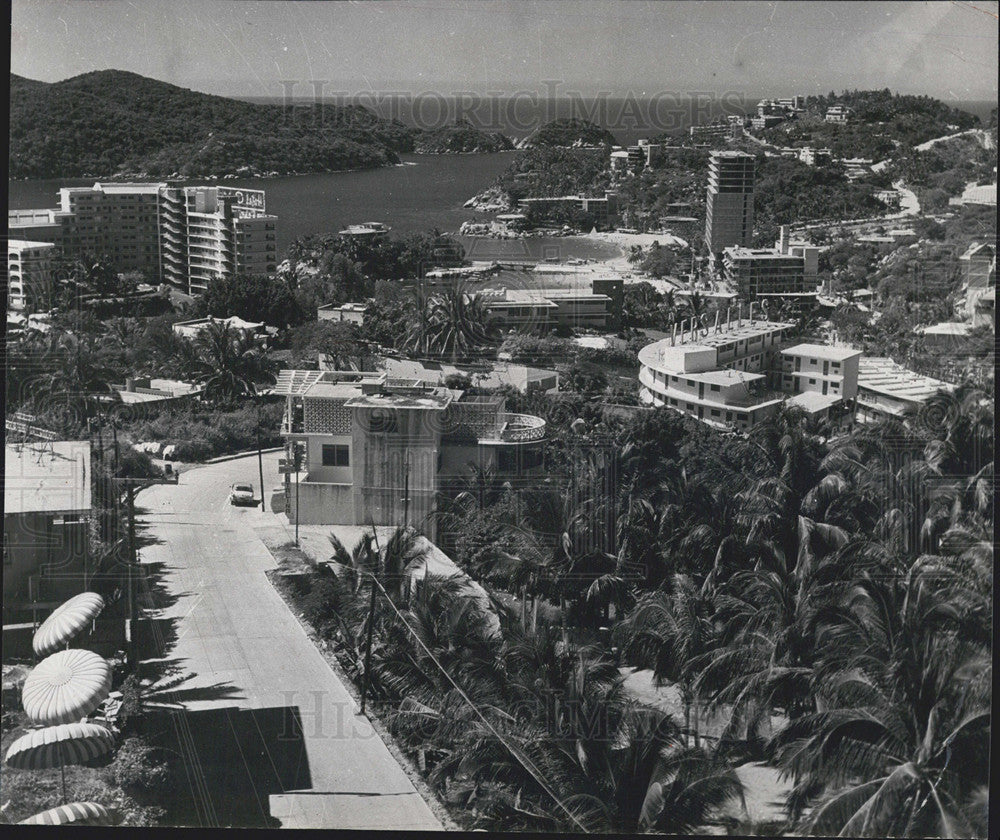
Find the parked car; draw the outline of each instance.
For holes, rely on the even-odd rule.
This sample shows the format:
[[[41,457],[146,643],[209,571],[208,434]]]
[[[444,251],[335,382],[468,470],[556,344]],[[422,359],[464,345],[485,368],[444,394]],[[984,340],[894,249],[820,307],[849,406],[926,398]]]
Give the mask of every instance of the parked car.
[[[255,504],[254,493],[252,486],[244,483],[237,483],[232,485],[229,500],[232,505],[250,505]]]

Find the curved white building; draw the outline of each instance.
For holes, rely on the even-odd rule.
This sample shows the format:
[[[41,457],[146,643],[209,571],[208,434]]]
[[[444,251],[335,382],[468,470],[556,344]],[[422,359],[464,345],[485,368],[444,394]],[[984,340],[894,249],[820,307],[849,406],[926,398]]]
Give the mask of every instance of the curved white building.
[[[685,321],[674,336],[646,346],[638,353],[640,364],[640,399],[647,404],[672,408],[718,428],[746,430],[776,410],[788,396],[769,386],[767,371],[772,368],[780,346],[792,334],[794,323],[737,318],[709,327],[696,327]]]

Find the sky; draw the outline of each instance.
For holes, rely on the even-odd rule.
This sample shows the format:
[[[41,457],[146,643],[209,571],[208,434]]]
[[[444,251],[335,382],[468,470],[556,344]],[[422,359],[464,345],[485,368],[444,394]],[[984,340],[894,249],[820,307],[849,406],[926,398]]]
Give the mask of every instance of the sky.
[[[323,93],[351,95],[368,92],[474,94],[653,95],[665,92],[788,96],[854,88],[884,88],[954,100],[997,99],[998,3],[990,0],[911,2],[737,2],[722,0],[659,2],[585,0],[412,0],[408,2],[295,2],[244,0],[13,0],[11,71],[42,81],[55,81],[98,69],[127,70],[199,91],[239,97],[280,96],[291,87],[293,95],[312,95],[311,81],[324,82]]]

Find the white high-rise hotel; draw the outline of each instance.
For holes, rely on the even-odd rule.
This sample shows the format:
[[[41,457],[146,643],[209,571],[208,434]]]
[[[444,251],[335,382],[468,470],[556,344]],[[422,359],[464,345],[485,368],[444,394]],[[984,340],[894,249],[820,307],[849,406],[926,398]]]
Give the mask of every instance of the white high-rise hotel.
[[[277,265],[276,217],[265,213],[265,192],[220,186],[175,187],[166,183],[95,183],[93,187],[61,188],[59,209],[8,211],[8,231],[11,239],[53,243],[65,257],[109,256],[119,271],[140,270],[152,281],[168,283],[194,294],[204,291],[210,280],[221,275],[274,273]]]

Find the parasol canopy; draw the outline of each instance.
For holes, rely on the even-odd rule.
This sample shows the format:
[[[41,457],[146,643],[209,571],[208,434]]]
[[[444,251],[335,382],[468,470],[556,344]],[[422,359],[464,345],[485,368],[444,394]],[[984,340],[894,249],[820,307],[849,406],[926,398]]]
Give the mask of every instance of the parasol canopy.
[[[33,649],[36,655],[45,656],[58,650],[83,630],[100,613],[104,606],[103,598],[99,594],[91,592],[84,592],[70,599],[58,607],[43,623],[35,633],[33,639]]]
[[[64,825],[68,824],[83,825],[108,826],[117,824],[118,820],[116,814],[102,805],[92,802],[76,802],[55,807],[23,820],[18,824],[31,825]]]
[[[36,724],[53,725],[77,722],[96,709],[109,693],[111,685],[111,668],[107,661],[95,653],[78,648],[55,653],[45,659],[34,668],[25,681],[22,692],[22,707],[27,714]]]
[[[6,763],[13,768],[25,770],[39,770],[60,767],[66,764],[81,764],[102,755],[114,747],[114,734],[106,727],[90,723],[70,723],[31,731],[12,743],[6,754]]]

